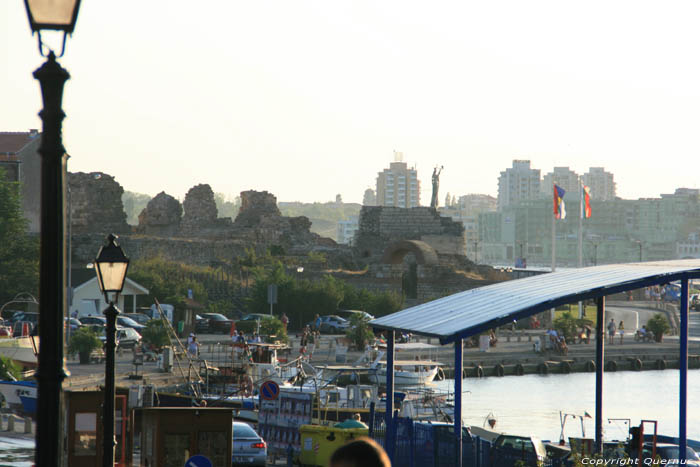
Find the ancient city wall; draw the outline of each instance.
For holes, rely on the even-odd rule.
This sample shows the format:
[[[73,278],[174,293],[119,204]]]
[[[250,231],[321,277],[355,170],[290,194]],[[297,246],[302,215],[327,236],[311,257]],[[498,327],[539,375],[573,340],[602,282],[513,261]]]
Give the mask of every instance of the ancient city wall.
[[[380,257],[387,246],[394,242],[402,240],[420,240],[434,248],[438,254],[455,255],[463,255],[465,250],[465,241],[464,226],[460,223],[446,217],[442,217],[435,209],[427,207],[405,208],[374,206],[363,206],[360,214],[359,229],[356,235],[355,246],[362,258],[373,258]]]

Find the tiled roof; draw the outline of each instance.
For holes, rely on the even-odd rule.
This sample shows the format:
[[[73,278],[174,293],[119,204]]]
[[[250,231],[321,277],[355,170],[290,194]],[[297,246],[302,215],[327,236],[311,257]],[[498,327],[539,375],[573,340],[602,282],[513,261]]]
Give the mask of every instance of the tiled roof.
[[[29,143],[40,134],[34,130],[28,132],[0,132],[0,154],[15,154],[20,151]]]

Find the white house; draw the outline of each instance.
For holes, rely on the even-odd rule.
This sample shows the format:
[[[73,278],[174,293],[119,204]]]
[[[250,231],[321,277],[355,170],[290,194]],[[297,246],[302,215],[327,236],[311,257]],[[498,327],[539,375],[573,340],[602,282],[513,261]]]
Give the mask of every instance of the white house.
[[[102,316],[104,311],[109,305],[104,299],[104,297],[99,288],[96,276],[73,288],[73,294],[71,310],[71,316],[78,314],[79,317],[93,315]],[[129,310],[136,311],[136,295],[149,295],[148,290],[127,277],[122,292],[119,296],[117,306],[121,311],[125,311],[125,304],[129,303]]]

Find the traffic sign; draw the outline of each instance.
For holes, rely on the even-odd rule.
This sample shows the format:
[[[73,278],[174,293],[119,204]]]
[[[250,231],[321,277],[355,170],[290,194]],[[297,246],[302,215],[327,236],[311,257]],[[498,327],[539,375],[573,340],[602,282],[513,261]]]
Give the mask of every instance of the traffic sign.
[[[188,459],[185,463],[185,467],[213,467],[212,462],[206,457],[202,455],[196,455]]]
[[[280,390],[279,385],[275,381],[269,380],[263,383],[260,388],[260,394],[263,400],[275,400],[278,398]]]
[[[278,289],[277,284],[269,284],[268,287],[268,303],[271,305],[276,304],[277,302]]]

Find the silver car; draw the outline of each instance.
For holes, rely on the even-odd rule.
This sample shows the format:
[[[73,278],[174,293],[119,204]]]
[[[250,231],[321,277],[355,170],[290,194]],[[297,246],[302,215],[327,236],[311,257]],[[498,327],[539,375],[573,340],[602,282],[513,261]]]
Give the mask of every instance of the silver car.
[[[232,466],[245,465],[266,466],[267,446],[263,438],[251,427],[245,423],[232,421],[233,428],[232,453]]]

